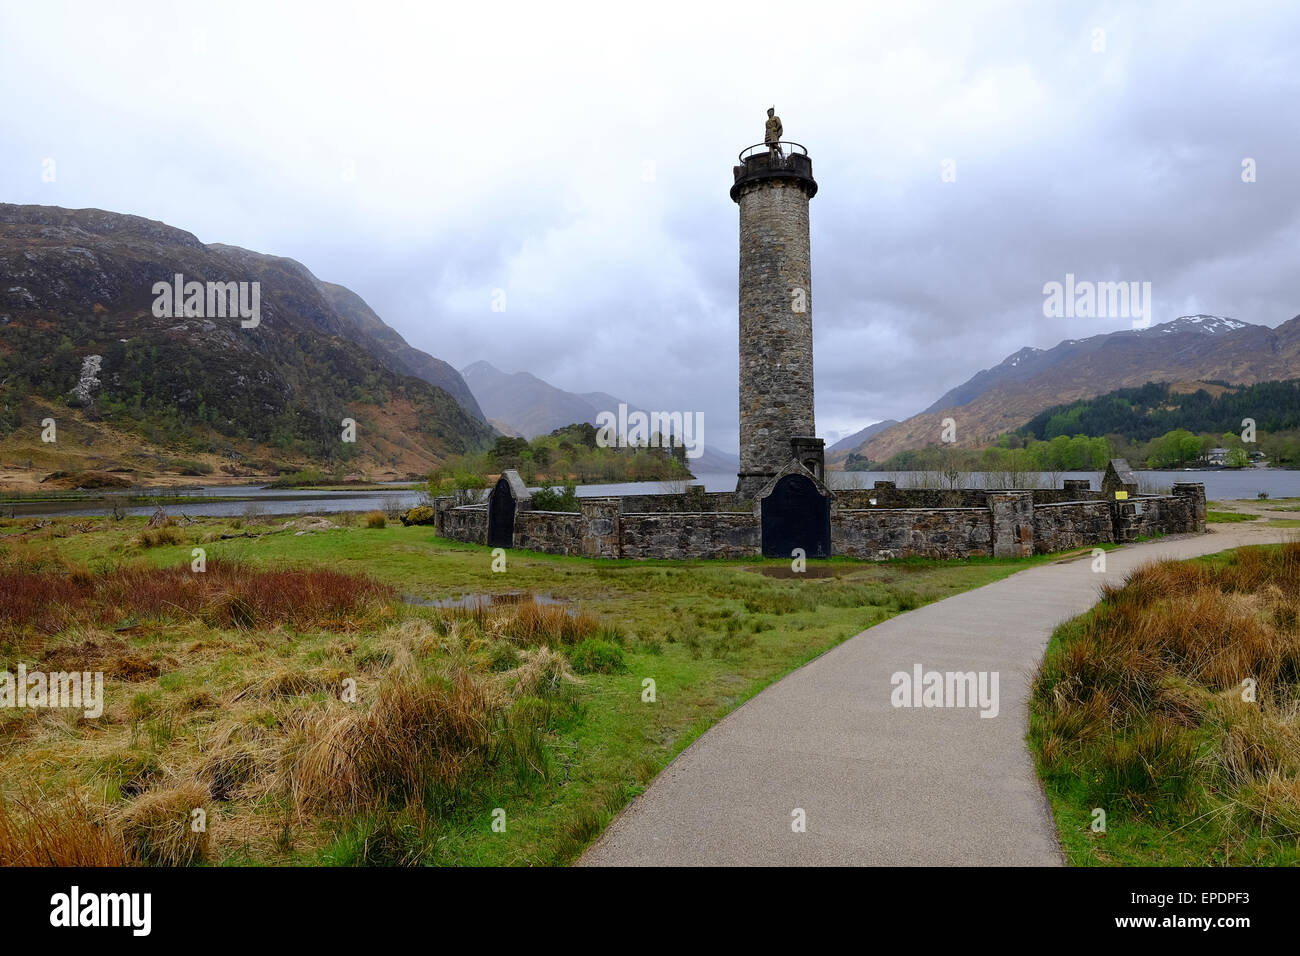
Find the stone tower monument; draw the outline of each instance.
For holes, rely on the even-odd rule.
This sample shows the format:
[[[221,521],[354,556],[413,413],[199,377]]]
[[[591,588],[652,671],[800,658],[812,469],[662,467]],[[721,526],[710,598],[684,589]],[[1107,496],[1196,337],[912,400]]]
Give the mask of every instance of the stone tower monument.
[[[752,497],[795,457],[820,478],[824,478],[824,442],[815,438],[809,223],[809,200],[818,192],[806,148],[780,139],[782,124],[770,109],[763,143],[741,152],[730,196],[739,206],[739,420],[740,462],[737,492]]]

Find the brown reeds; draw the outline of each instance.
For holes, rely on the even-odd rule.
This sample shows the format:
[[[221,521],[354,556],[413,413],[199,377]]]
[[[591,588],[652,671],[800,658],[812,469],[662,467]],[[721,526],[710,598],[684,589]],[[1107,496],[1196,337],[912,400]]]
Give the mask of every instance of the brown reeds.
[[[264,627],[283,623],[295,627],[348,627],[373,601],[390,597],[392,589],[367,576],[322,569],[260,569],[234,562],[213,559],[203,572],[192,571],[189,565],[164,568],[134,566],[114,569],[102,573],[0,570],[0,625],[27,626],[49,633],[75,623],[110,625],[124,619],[171,621],[199,619],[218,627]]]

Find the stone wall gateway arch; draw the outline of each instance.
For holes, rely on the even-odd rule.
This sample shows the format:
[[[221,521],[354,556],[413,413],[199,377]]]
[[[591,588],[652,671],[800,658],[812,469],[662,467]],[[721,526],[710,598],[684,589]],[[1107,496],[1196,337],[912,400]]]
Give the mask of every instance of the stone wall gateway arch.
[[[515,518],[517,510],[527,508],[532,496],[516,470],[508,468],[499,478],[489,495],[487,506],[487,543],[489,547],[512,548],[514,544]]]
[[[760,493],[757,501],[760,517],[762,553],[764,557],[791,558],[795,549],[801,549],[807,558],[827,558],[831,556],[831,496],[827,488],[802,464],[792,462]]]

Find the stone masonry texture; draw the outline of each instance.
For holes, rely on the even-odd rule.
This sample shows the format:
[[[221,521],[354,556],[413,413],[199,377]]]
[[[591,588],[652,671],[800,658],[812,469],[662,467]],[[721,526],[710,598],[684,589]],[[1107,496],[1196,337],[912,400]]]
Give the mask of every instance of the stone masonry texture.
[[[1037,500],[1057,496],[1037,491],[962,491],[941,493],[880,487],[872,491],[876,506],[861,492],[834,495],[831,508],[832,554],[869,561],[916,556],[958,559],[983,556],[1020,557],[1160,535],[1205,532],[1204,489],[1199,483],[1176,486],[1174,495],[1104,501],[1094,492],[1075,491],[1090,497],[1071,501]],[[521,506],[516,509],[514,547],[564,555],[606,558],[675,559],[756,557],[762,553],[761,501],[742,511],[738,495],[695,492],[683,495],[583,498],[579,512],[543,512]],[[451,507],[448,499],[437,499],[438,533],[447,538],[481,544],[487,539],[487,510],[483,505]]]
[[[738,197],[740,228],[739,299],[739,378],[740,492],[753,493],[792,458],[791,438],[815,435],[814,408],[812,314],[808,187],[801,179],[769,177],[741,187]]]

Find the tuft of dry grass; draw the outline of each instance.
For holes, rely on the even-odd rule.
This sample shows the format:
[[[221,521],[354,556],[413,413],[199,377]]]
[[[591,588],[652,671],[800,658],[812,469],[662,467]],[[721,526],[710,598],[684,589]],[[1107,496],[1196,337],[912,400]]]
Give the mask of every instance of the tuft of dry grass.
[[[139,546],[146,549],[163,546],[173,546],[181,543],[181,538],[177,530],[168,524],[157,528],[147,528],[141,532],[139,539]]]
[[[339,692],[345,673],[339,670],[317,673],[306,671],[300,668],[282,667],[255,681],[233,695],[230,701],[235,702],[250,696],[258,699],[269,700],[307,696],[320,692]]]
[[[1300,544],[1288,544],[1278,550],[1276,565],[1269,565],[1257,549],[1244,549],[1222,570],[1197,562],[1158,562],[1136,570],[1121,587],[1107,586],[1084,627],[1043,663],[1036,680],[1039,695],[1054,702],[1055,709],[1086,708],[1107,727],[1125,725],[1129,720],[1145,714],[1158,700],[1170,701],[1170,683],[1198,686],[1211,693],[1239,689],[1246,678],[1255,680],[1262,696],[1280,693],[1291,699],[1291,688],[1300,676],[1300,631],[1289,625],[1300,597]]]
[[[1295,776],[1273,771],[1257,778],[1237,793],[1237,798],[1233,807],[1242,827],[1257,829],[1273,839],[1293,842],[1300,841],[1300,781]]]
[[[216,725],[204,740],[201,761],[196,769],[196,777],[207,782],[209,795],[213,801],[227,802],[246,792],[255,797],[266,791],[265,779],[272,774],[280,755],[278,732],[264,724],[227,717]]]
[[[522,650],[517,652],[522,662],[518,667],[506,671],[500,675],[504,685],[509,687],[512,695],[517,698],[530,696],[539,697],[554,695],[566,684],[576,684],[580,682],[573,672],[567,659],[561,654],[545,646]]]
[[[552,647],[577,644],[598,634],[600,630],[600,621],[593,615],[584,611],[572,613],[562,606],[541,604],[534,601],[519,604],[513,618],[505,626],[503,633],[523,645],[544,645]]]
[[[1077,802],[1081,813],[1092,807],[1123,808],[1138,821],[1135,862],[1163,862],[1150,848],[1177,845],[1151,832],[1197,824],[1194,833],[1218,862],[1256,862],[1260,853],[1286,862],[1300,851],[1300,669],[1300,542],[1273,548],[1244,548],[1219,561],[1159,562],[1135,570],[1122,585],[1103,587],[1101,604],[1059,630],[1033,681],[1030,740],[1053,799]]]
[[[282,771],[286,789],[299,812],[310,808],[341,813],[455,791],[492,757],[492,738],[505,701],[491,684],[461,669],[448,678],[427,680],[418,671],[400,670],[383,681],[372,704],[363,709],[340,704],[306,717],[300,724],[297,742],[289,748]]]
[[[209,843],[205,805],[209,797],[209,789],[197,781],[187,781],[162,789],[148,791],[128,805],[120,814],[121,835],[133,849],[136,857],[146,864],[169,866],[183,866],[206,860]]]
[[[601,630],[600,619],[584,610],[574,613],[562,605],[539,603],[531,594],[516,602],[490,606],[478,603],[466,608],[449,608],[442,611],[444,627],[470,625],[477,633],[501,637],[520,647],[545,646],[555,648],[573,645],[598,635]]]
[[[67,671],[102,672],[106,678],[132,682],[144,681],[158,677],[161,672],[161,662],[152,660],[141,652],[134,650],[118,636],[93,627],[69,629],[63,643],[46,648],[40,658],[40,664],[46,671]]]
[[[188,564],[174,567],[132,566],[117,568],[98,574],[0,569],[0,626],[27,627],[50,634],[75,624],[111,626],[124,619],[170,622],[198,619],[217,627],[267,627],[282,623],[301,629],[311,627],[347,627],[374,602],[390,598],[392,589],[367,576],[322,569],[259,569],[228,561],[211,560],[203,573],[192,572]]]
[[[73,796],[61,801],[50,801],[42,797],[7,801],[0,799],[0,866],[114,867],[134,865],[138,859],[119,830],[108,824],[79,797]]]
[[[1224,695],[1210,714],[1210,724],[1216,732],[1215,748],[1212,753],[1213,769],[1220,774],[1229,785],[1244,786],[1276,774],[1284,774],[1295,780],[1300,772],[1300,727],[1294,719],[1287,720],[1272,710],[1240,700],[1239,696]]]

